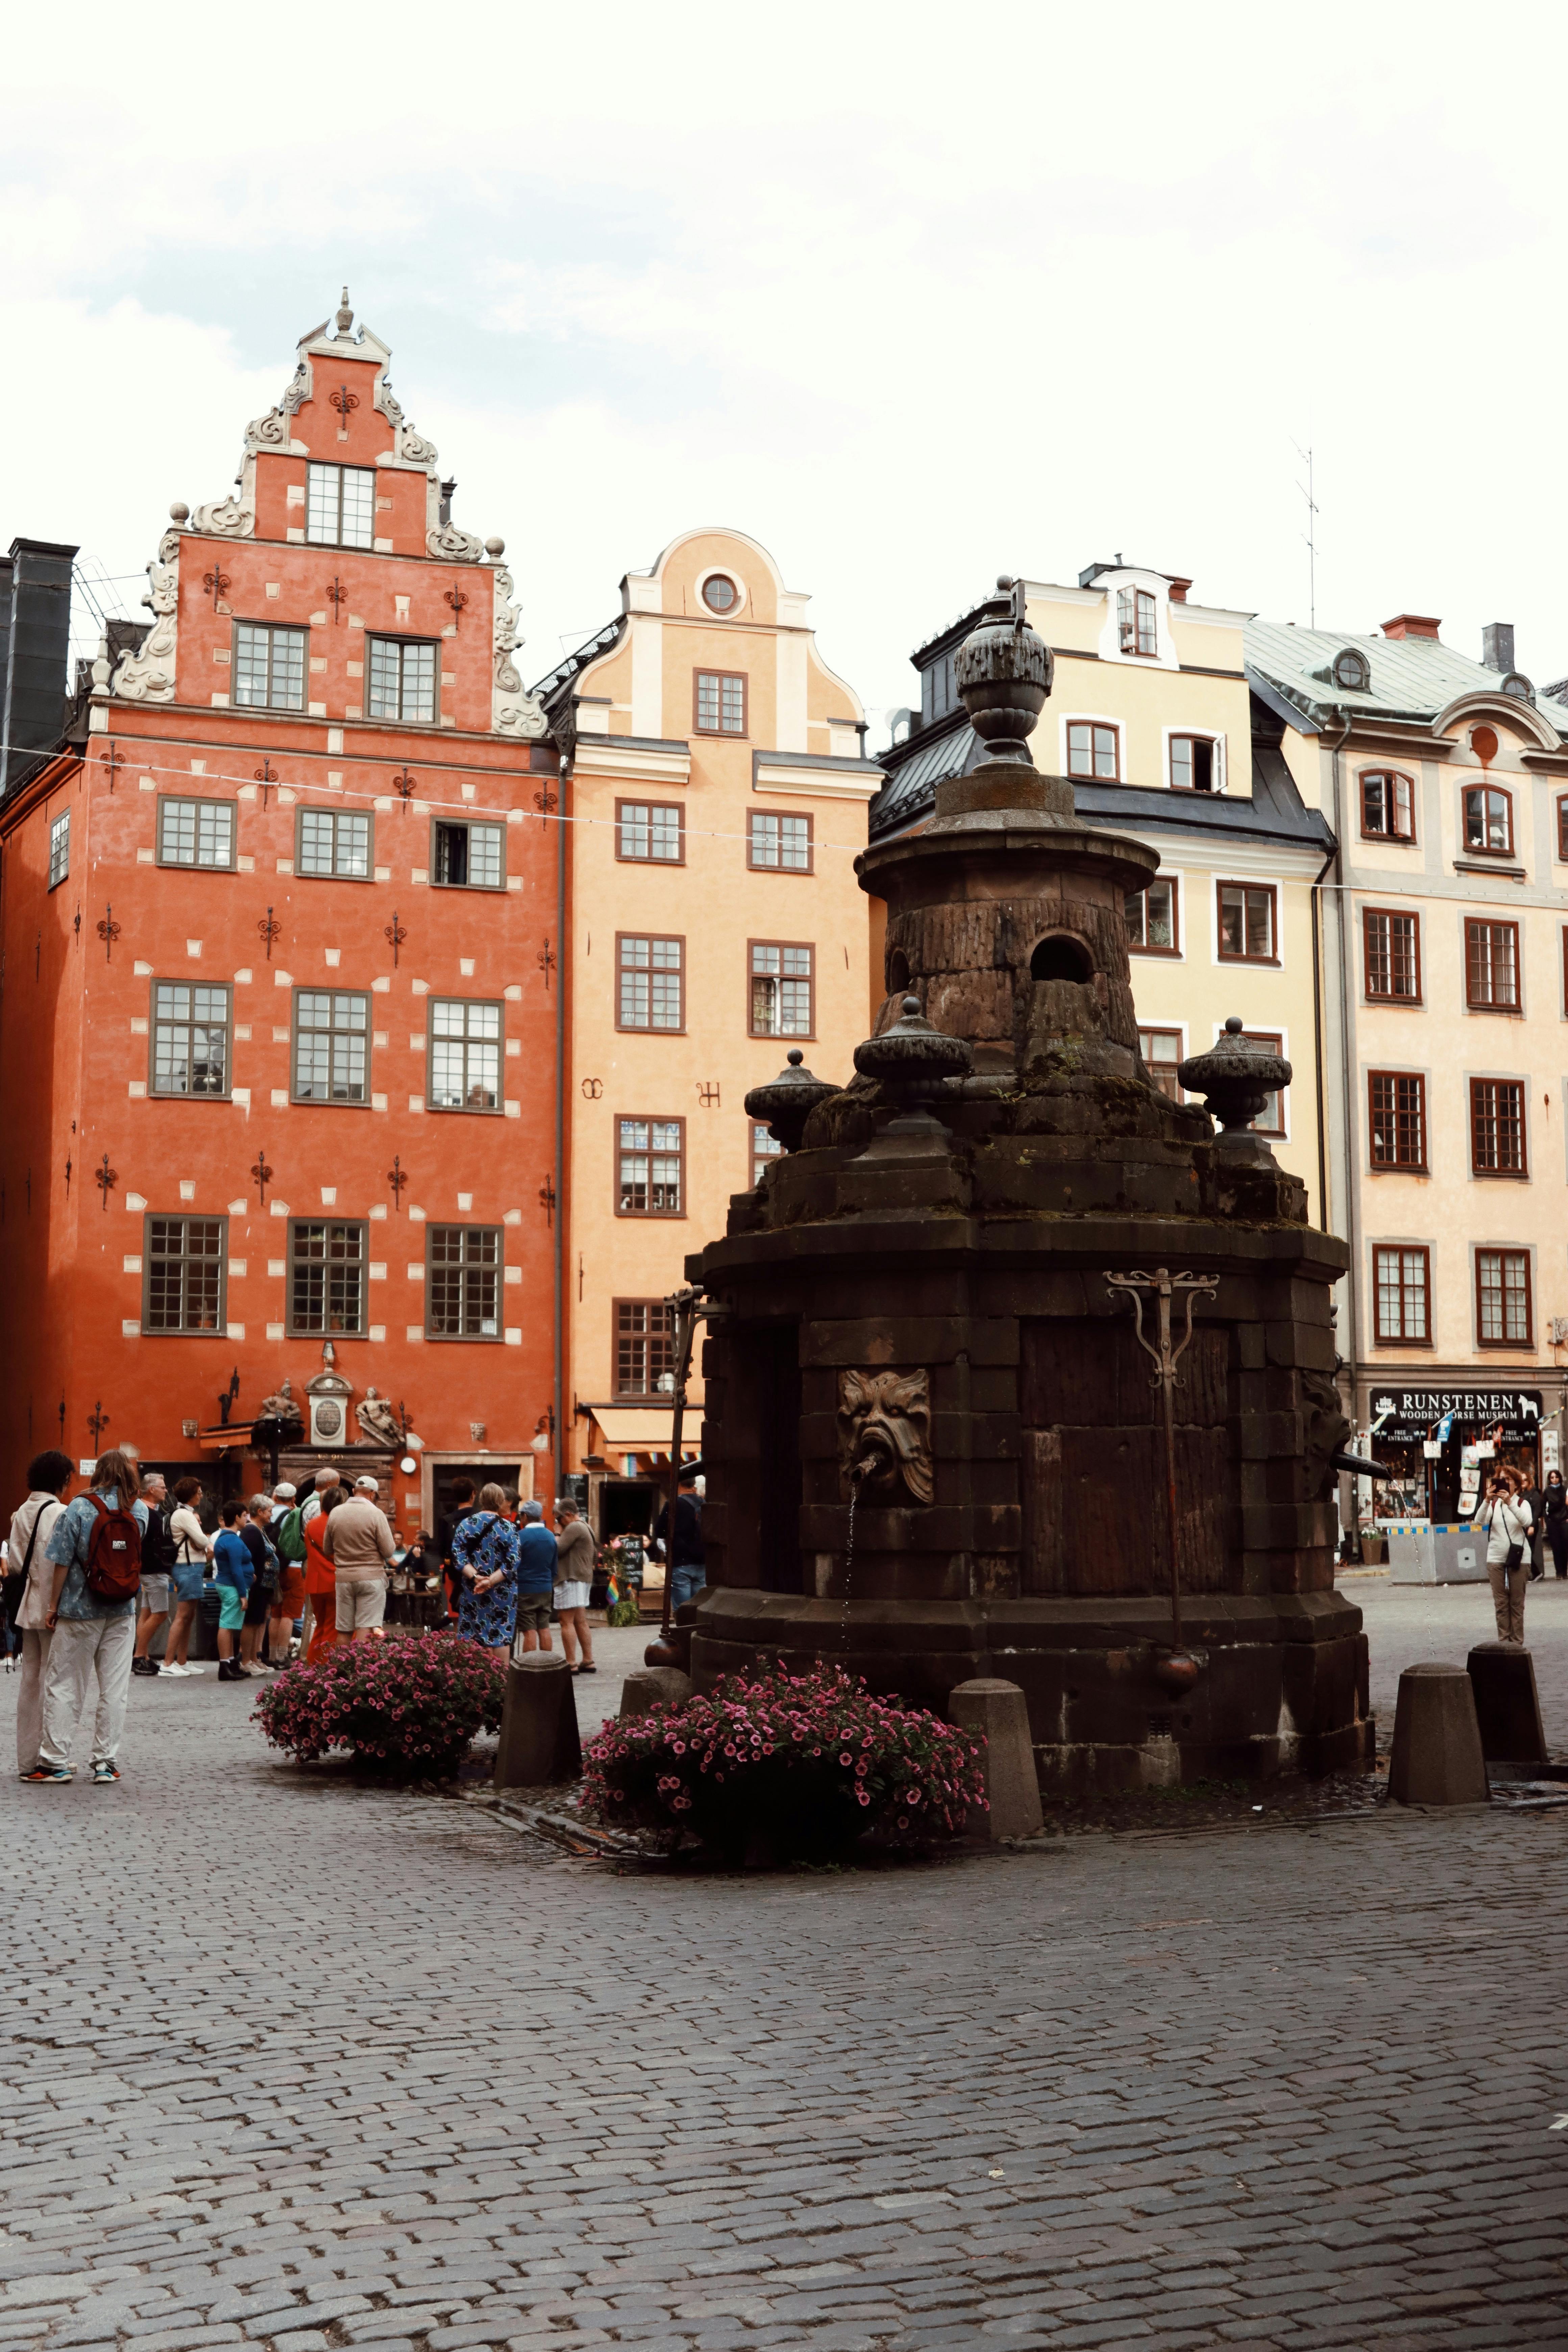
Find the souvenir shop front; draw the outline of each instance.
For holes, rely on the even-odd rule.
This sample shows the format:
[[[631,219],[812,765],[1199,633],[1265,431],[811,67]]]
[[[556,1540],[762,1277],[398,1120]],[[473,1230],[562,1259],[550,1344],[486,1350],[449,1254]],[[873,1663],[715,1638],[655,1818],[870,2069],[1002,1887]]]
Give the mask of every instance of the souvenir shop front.
[[[1556,1415],[1544,1419],[1542,1391],[1530,1389],[1421,1389],[1372,1385],[1365,1393],[1363,1450],[1395,1473],[1390,1483],[1379,1483],[1374,1508],[1378,1519],[1427,1519],[1442,1525],[1470,1517],[1486,1470],[1495,1460],[1518,1467],[1531,1486],[1560,1463]]]

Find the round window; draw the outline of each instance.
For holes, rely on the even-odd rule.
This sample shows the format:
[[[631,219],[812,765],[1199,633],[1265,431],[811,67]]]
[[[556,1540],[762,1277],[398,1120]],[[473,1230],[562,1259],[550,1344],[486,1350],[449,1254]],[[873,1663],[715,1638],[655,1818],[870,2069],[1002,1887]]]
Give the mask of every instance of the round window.
[[[705,581],[702,590],[703,599],[710,609],[718,614],[728,614],[736,607],[740,600],[739,592],[735,583],[730,577],[721,573],[714,573]]]
[[[1494,730],[1488,726],[1481,725],[1472,730],[1470,739],[1471,748],[1483,765],[1488,765],[1496,758],[1499,749],[1499,738]]]

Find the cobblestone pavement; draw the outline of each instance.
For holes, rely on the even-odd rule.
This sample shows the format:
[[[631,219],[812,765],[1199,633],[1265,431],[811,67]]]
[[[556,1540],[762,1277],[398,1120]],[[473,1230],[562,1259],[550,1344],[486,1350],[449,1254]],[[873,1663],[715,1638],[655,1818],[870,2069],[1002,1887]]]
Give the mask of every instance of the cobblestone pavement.
[[[466,2352],[469,2346],[910,2352],[921,2347],[1562,2347],[1568,2340],[1568,2061],[1563,2047],[1565,1817],[1399,1816],[1300,1828],[1062,1840],[1040,1852],[846,1875],[672,1878],[571,1860],[461,1803],[385,1793],[274,1762],[246,1721],[247,1693],[204,1682],[134,1685],[120,1787],[5,1788],[11,2032],[0,2126],[0,2347]],[[0,1676],[0,1738],[9,1743],[13,1685]]]
[[[1496,1638],[1489,1585],[1482,1584],[1422,1587],[1391,1585],[1386,1571],[1363,1571],[1341,1576],[1338,1590],[1363,1611],[1370,1647],[1372,1706],[1379,1719],[1380,1745],[1391,1738],[1399,1673],[1405,1666],[1426,1659],[1463,1664],[1470,1646]],[[1556,1580],[1549,1566],[1546,1577],[1527,1588],[1525,1633],[1533,1658],[1545,1727],[1555,1753],[1568,1757],[1568,1580]]]

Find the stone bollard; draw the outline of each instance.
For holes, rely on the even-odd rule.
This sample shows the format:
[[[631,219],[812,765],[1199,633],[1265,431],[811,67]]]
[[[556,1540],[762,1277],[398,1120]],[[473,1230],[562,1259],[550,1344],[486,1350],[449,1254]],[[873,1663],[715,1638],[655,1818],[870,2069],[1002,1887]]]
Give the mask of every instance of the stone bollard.
[[[1044,1824],[1026,1698],[1021,1687],[999,1678],[979,1677],[954,1686],[949,1694],[949,1715],[960,1728],[986,1741],[984,1769],[989,1809],[984,1816],[971,1818],[967,1834],[974,1841],[990,1843],[1040,1833]]]
[[[1389,1797],[1404,1805],[1447,1806],[1479,1804],[1490,1801],[1471,1680],[1465,1669],[1441,1663],[1422,1663],[1403,1670],[1399,1680],[1389,1780]]]
[[[1493,1642],[1474,1646],[1468,1654],[1467,1668],[1472,1687],[1483,1755],[1488,1760],[1543,1764],[1548,1759],[1531,1654],[1527,1648]]]
[[[552,1653],[529,1653],[509,1664],[502,1720],[492,1784],[497,1788],[540,1787],[581,1778],[582,1756],[575,1706],[574,1678],[563,1657]]]
[[[624,1679],[619,1714],[622,1721],[679,1706],[692,1695],[693,1685],[689,1675],[670,1665],[634,1669]]]

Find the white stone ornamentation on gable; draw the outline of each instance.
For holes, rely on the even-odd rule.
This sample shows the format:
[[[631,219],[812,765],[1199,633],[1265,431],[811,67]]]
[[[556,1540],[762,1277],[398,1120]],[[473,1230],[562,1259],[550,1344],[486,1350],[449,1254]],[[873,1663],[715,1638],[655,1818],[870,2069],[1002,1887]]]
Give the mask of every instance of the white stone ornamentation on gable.
[[[544,735],[547,724],[542,703],[523,689],[521,677],[510,656],[521,641],[519,606],[511,601],[514,583],[508,569],[498,563],[494,575],[494,677],[492,705],[493,731],[528,740]]]
[[[427,552],[437,559],[466,562],[479,562],[485,551],[483,541],[449,522],[428,530],[426,538]]]
[[[199,533],[241,538],[254,536],[254,510],[231,495],[220,501],[210,502],[195,509],[191,520],[191,529]]]
[[[131,701],[171,701],[174,698],[177,631],[179,532],[167,530],[160,542],[159,560],[148,565],[149,589],[145,600],[154,614],[153,625],[141,647],[123,656],[109,690],[117,697]]]

